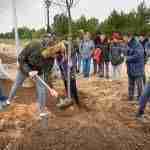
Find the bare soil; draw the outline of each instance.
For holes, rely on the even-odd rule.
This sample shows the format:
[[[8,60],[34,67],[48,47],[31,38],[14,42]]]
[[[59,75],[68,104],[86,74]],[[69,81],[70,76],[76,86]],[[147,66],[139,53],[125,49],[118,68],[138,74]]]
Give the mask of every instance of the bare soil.
[[[0,150],[150,150],[150,122],[144,123],[136,119],[135,114],[139,105],[129,102],[127,94],[127,80],[125,77],[120,81],[108,81],[104,79],[100,79],[92,76],[91,80],[86,80],[81,77],[78,81],[79,92],[81,104],[81,109],[75,106],[62,110],[56,109],[56,100],[49,96],[47,103],[48,110],[51,112],[48,118],[48,125],[45,129],[43,126],[43,120],[37,120],[36,113],[36,96],[34,88],[24,89],[26,88],[20,88],[17,93],[17,96],[10,107],[8,107],[5,111],[0,113]],[[54,87],[58,90],[61,95],[64,95],[64,91],[62,82],[58,81],[54,83]],[[4,82],[6,94],[7,94],[12,84],[12,81],[5,80]],[[150,111],[147,107],[146,113],[150,115]]]

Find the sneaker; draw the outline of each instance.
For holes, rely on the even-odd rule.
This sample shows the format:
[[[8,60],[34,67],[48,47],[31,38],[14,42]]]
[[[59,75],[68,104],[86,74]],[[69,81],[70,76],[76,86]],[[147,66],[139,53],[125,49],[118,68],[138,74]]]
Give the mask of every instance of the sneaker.
[[[145,118],[146,120],[144,113],[145,112],[140,111],[142,112],[138,111],[136,114],[136,118],[140,121],[145,122]]]
[[[58,101],[60,102],[55,105],[59,108],[60,108],[64,106],[65,104],[65,100],[61,99]]]
[[[10,105],[11,104],[10,100],[6,100],[6,106]]]
[[[143,118],[144,116],[144,114],[143,113],[139,113],[139,111],[136,115],[136,118]]]
[[[63,98],[57,105],[58,108],[63,108],[68,107],[73,104],[73,101],[67,98],[63,100]]]
[[[42,117],[40,118],[48,116],[50,114],[47,112],[42,112],[42,114],[41,112],[39,116]]]

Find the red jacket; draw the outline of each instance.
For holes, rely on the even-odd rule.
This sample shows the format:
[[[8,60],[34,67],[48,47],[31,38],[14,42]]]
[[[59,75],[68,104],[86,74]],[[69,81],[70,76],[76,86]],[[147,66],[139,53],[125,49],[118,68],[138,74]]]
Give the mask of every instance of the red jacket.
[[[93,52],[92,57],[93,55],[93,59],[97,62],[95,63],[100,64],[103,58],[102,55],[102,50],[100,48],[96,48]]]

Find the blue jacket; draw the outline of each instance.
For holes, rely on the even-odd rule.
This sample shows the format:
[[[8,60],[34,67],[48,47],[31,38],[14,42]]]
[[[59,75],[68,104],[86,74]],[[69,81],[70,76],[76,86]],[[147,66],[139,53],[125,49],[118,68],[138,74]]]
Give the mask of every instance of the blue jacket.
[[[127,51],[127,61],[126,59],[127,65],[127,72],[130,77],[142,77],[144,74],[144,49],[142,45],[137,41],[133,38],[128,44],[128,48],[129,47]]]
[[[90,58],[92,53],[92,51],[95,47],[94,42],[91,40],[87,40],[89,41],[82,41],[80,45],[80,51],[83,58]]]
[[[147,57],[150,57],[150,41],[148,41],[145,46],[145,52]]]

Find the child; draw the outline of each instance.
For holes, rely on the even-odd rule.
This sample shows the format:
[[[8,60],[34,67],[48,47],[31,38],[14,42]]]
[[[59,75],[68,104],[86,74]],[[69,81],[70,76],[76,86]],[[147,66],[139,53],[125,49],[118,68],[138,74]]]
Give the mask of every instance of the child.
[[[95,74],[99,71],[100,73],[100,67],[102,59],[102,50],[98,47],[96,47],[96,48],[93,52],[92,54],[94,66],[94,74]]]
[[[124,61],[124,56],[121,44],[121,38],[117,33],[112,36],[111,52],[111,61],[113,73],[112,77],[113,75],[113,80],[117,80],[120,79],[121,75],[122,67],[122,65]]]
[[[68,65],[68,61],[66,56],[60,52],[58,52],[57,55],[57,62],[59,66],[61,72],[62,78],[64,82],[66,93],[68,93],[68,69],[70,66],[70,90],[71,98],[73,98],[74,99],[76,104],[79,105],[79,100],[77,88],[76,83],[75,70],[73,65],[72,62]],[[61,106],[61,105],[60,103],[60,108]],[[62,105],[66,105],[64,104],[62,104]]]

